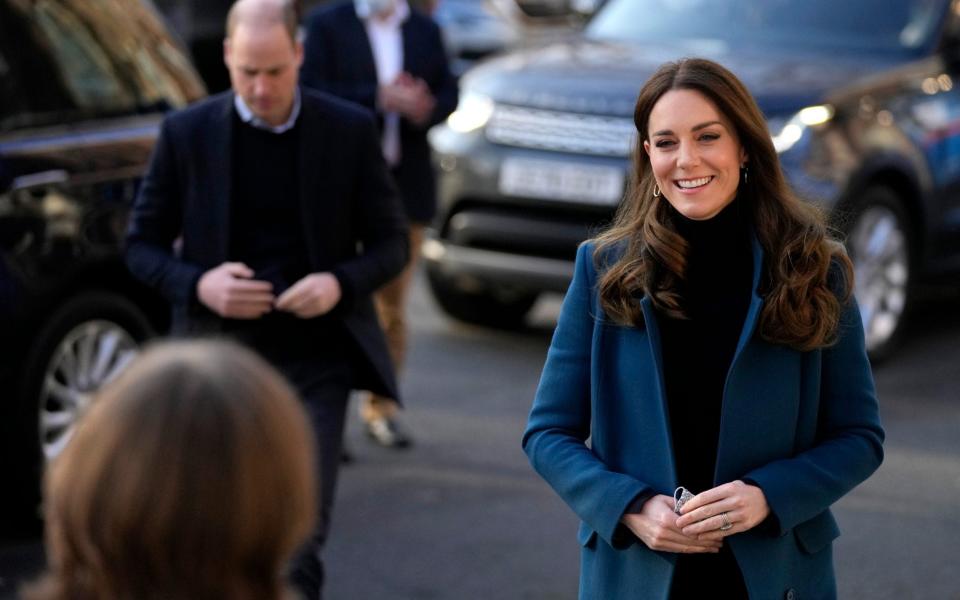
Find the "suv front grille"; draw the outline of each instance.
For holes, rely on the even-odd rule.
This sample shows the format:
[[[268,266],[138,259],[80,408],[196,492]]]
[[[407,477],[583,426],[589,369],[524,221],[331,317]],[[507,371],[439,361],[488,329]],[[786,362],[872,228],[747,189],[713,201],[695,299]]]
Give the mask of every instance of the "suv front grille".
[[[607,156],[626,157],[631,153],[636,139],[636,130],[631,119],[533,109],[502,105],[497,105],[486,129],[486,137],[492,142],[506,145],[555,151]]]

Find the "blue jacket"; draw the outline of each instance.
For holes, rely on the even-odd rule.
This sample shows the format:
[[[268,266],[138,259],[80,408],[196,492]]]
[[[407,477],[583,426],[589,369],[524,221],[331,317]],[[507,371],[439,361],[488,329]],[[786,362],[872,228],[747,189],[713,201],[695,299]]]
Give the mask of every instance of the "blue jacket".
[[[883,432],[858,309],[853,300],[843,309],[838,342],[828,349],[802,352],[763,341],[756,329],[763,300],[757,292],[764,252],[754,239],[754,291],[725,386],[714,484],[749,478],[762,488],[772,513],[772,527],[758,527],[726,539],[740,567],[751,598],[823,599],[836,597],[831,545],[840,532],[829,507],[878,468],[882,460]],[[534,467],[581,518],[578,540],[582,546],[580,590],[581,599],[613,600],[620,598],[667,599],[677,555],[651,550],[632,535],[624,536],[619,520],[630,502],[643,491],[671,495],[677,484],[663,383],[661,350],[656,316],[649,298],[640,300],[645,322],[644,328],[621,326],[607,319],[599,305],[593,244],[587,243],[579,248],[573,280],[566,295],[522,443]]]

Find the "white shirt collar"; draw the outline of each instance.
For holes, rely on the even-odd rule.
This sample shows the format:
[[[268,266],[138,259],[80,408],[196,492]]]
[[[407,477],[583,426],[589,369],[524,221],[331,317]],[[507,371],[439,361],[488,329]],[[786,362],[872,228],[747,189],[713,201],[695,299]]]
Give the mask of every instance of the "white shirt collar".
[[[277,134],[283,133],[293,128],[299,115],[301,108],[301,100],[299,86],[295,90],[295,95],[293,105],[290,116],[284,123],[275,126],[268,123],[256,116],[239,94],[234,93],[234,105],[242,121],[254,127]]]

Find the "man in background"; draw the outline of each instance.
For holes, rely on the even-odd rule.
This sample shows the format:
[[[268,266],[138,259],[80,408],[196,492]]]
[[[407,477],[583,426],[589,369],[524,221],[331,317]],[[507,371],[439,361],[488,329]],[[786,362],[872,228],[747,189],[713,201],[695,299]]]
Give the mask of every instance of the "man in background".
[[[370,299],[371,292],[396,276],[407,261],[408,241],[403,210],[382,157],[373,117],[364,109],[298,86],[298,73],[303,55],[295,9],[285,0],[239,0],[229,11],[223,52],[233,88],[166,118],[132,214],[127,241],[127,263],[137,277],[161,291],[172,303],[175,334],[226,335],[255,349],[283,372],[299,391],[317,438],[317,463],[321,484],[317,529],[293,565],[292,581],[309,600],[320,598],[324,572],[320,552],[328,533],[338,469],[345,412],[350,390],[358,387],[396,398],[397,390],[387,348]]]
[[[376,295],[377,312],[386,335],[395,368],[400,369],[405,361],[407,342],[406,303],[426,224],[434,217],[436,206],[435,180],[426,135],[429,128],[445,119],[455,108],[457,101],[457,83],[449,68],[439,28],[430,17],[410,8],[406,0],[349,0],[329,6],[317,7],[306,19],[305,55],[301,75],[304,85],[326,91],[369,108],[377,113],[383,155],[398,185],[410,227],[410,259],[401,275],[382,288]],[[397,403],[393,397],[376,394],[361,397],[360,413],[369,436],[383,446],[397,448],[407,447],[412,440],[397,423]]]

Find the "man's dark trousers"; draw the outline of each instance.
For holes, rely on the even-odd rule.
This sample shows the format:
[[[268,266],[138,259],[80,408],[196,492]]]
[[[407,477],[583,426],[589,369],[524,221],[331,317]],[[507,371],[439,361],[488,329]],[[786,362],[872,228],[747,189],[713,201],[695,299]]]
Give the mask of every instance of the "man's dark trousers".
[[[318,498],[317,525],[310,538],[298,552],[291,565],[291,580],[305,598],[312,599],[320,598],[324,577],[324,569],[319,550],[324,547],[329,532],[338,475],[346,408],[354,377],[353,368],[348,360],[339,360],[329,357],[322,366],[312,359],[274,363],[300,394],[317,440],[316,459],[321,478]]]

